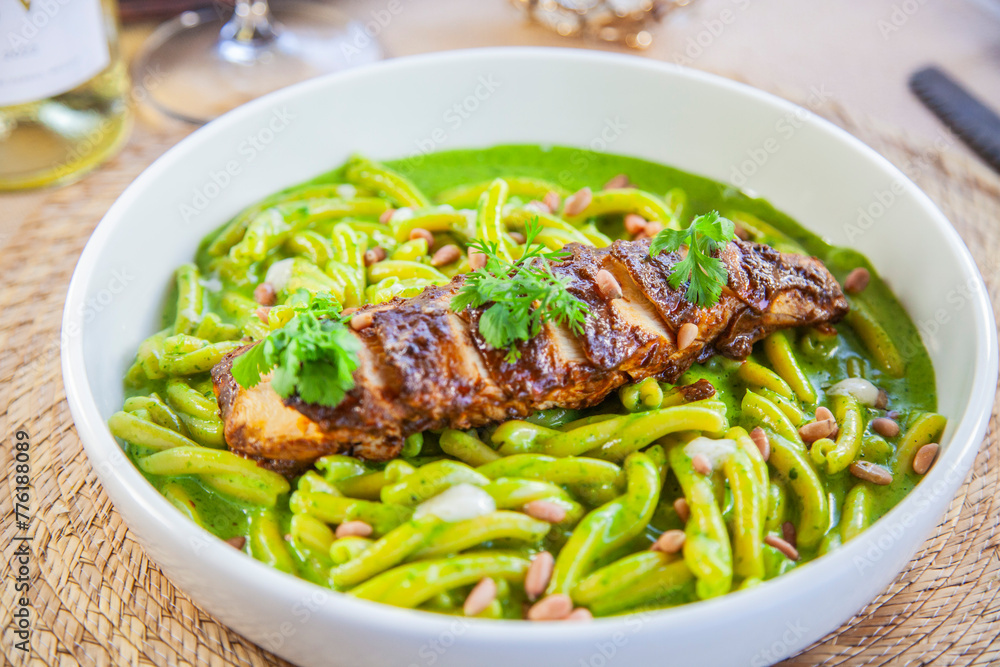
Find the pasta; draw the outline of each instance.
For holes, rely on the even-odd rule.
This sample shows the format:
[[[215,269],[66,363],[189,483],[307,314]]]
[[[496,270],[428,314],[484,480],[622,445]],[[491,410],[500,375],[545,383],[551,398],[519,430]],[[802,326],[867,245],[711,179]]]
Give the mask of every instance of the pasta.
[[[188,518],[220,538],[245,540],[244,551],[268,565],[358,598],[459,616],[472,586],[492,577],[496,594],[477,616],[520,620],[533,596],[525,581],[552,564],[543,595],[561,596],[599,616],[680,605],[760,584],[846,543],[868,527],[920,480],[913,461],[922,447],[939,442],[947,420],[937,413],[932,369],[923,347],[899,342],[918,340],[913,324],[876,275],[865,293],[851,295],[851,315],[834,329],[771,333],[743,362],[716,357],[694,366],[673,385],[651,378],[626,386],[588,410],[553,409],[476,430],[425,432],[407,439],[401,458],[382,464],[329,455],[292,480],[228,451],[208,371],[228,353],[286,324],[301,293],[329,292],[345,308],[412,296],[471,269],[464,251],[474,239],[495,243],[502,257],[520,258],[526,225],[538,222],[538,242],[554,250],[572,242],[605,245],[627,236],[622,216],[635,215],[666,228],[683,229],[697,212],[720,209],[749,237],[786,251],[817,254],[839,278],[867,261],[850,251],[831,248],[767,205],[700,178],[639,160],[570,149],[515,146],[428,155],[417,169],[356,156],[336,171],[261,199],[204,241],[194,262],[178,267],[162,329],[142,341],[125,379],[129,398],[107,423],[141,471]],[[850,394],[828,395],[826,389],[847,378],[865,379],[884,391],[890,404],[877,406]],[[426,509],[449,494],[460,494],[465,515],[447,518]],[[851,472],[861,462],[881,467],[892,482],[879,485]],[[595,188],[589,199],[569,213],[553,205],[583,187]],[[457,260],[431,265],[433,251],[450,243],[464,250]],[[873,420],[889,416],[902,427],[894,437],[872,429]],[[714,394],[690,400],[686,388],[702,380],[713,385]],[[837,427],[818,439],[810,435],[827,410]],[[622,172],[636,185],[601,190],[598,185]],[[677,539],[672,552],[650,549],[667,530]],[[266,281],[276,302],[264,304],[253,293]],[[565,164],[589,164],[567,178]]]

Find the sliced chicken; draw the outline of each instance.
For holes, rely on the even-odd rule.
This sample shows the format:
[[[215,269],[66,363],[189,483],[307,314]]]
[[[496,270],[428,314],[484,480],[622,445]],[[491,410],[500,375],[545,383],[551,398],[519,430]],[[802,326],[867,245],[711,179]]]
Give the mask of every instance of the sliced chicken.
[[[681,291],[670,288],[668,278],[681,253],[664,253],[651,259],[648,240],[617,241],[604,249],[572,243],[565,248],[571,256],[551,268],[590,309],[581,333],[547,323],[538,336],[517,346],[521,357],[512,363],[505,360],[507,351],[492,349],[477,330],[482,308],[453,313],[448,304],[465,280],[461,275],[445,286],[429,288],[415,297],[364,308],[373,314],[372,325],[354,334],[364,343],[353,388],[337,407],[307,404],[295,396],[283,401],[265,381],[249,391],[240,387],[231,376],[232,360],[247,348],[235,351],[212,371],[229,447],[279,470],[292,471],[330,453],[345,453],[380,461],[397,456],[405,436],[430,429],[467,429],[553,407],[580,408],[596,405],[619,386],[653,376],[673,383],[693,363],[718,353],[739,360],[750,354],[753,343],[777,329],[835,322],[846,314],[849,306],[836,280],[817,258],[780,253],[770,247],[737,240],[726,246],[719,255],[730,275],[718,304],[705,310],[688,302]],[[610,299],[598,288],[597,273],[607,269],[622,287],[622,298]],[[685,323],[695,323],[698,332],[694,341],[682,350],[677,348],[676,333]]]

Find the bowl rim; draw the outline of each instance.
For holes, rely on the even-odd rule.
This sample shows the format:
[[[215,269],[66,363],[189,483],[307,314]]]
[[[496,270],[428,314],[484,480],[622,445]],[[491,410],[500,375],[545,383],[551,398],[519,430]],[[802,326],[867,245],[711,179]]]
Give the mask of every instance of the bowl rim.
[[[961,415],[950,420],[952,432],[938,462],[922,482],[890,511],[864,532],[870,536],[880,527],[899,521],[914,506],[918,490],[949,483],[946,468],[961,472],[963,481],[985,434],[996,390],[998,370],[997,336],[993,313],[980,272],[962,239],[930,198],[893,164],[853,135],[792,102],[742,83],[676,64],[629,55],[568,48],[538,47],[491,47],[429,53],[392,59],[296,84],[245,104],[190,134],[154,161],[125,189],[96,226],[79,259],[68,289],[61,326],[61,363],[67,401],[90,463],[105,486],[131,498],[134,506],[179,542],[207,542],[199,554],[201,564],[222,584],[238,582],[256,588],[260,601],[292,603],[324,594],[315,613],[331,619],[340,617],[379,631],[419,633],[428,638],[447,631],[456,621],[453,617],[406,610],[338,594],[305,580],[273,569],[217,539],[204,539],[208,533],[177,511],[131,464],[103,470],[101,463],[121,457],[124,453],[107,428],[87,378],[82,340],[84,303],[99,255],[126,219],[123,214],[161,174],[183,161],[192,149],[230,125],[289,99],[308,96],[312,91],[383,70],[423,69],[454,60],[504,61],[548,59],[576,67],[598,62],[649,71],[657,75],[681,78],[804,117],[803,123],[847,145],[902,186],[942,234],[963,275],[979,286],[971,300],[976,342],[972,397]],[[854,540],[833,552],[756,587],[673,608],[641,613],[660,622],[688,626],[712,625],[725,615],[751,614],[805,590],[823,579],[815,576],[863,555],[865,540]],[[598,619],[592,624],[501,623],[469,618],[465,638],[476,641],[521,642],[539,645],[593,637],[594,630],[623,630],[636,614]],[[75,330],[81,333],[70,337],[66,332]]]

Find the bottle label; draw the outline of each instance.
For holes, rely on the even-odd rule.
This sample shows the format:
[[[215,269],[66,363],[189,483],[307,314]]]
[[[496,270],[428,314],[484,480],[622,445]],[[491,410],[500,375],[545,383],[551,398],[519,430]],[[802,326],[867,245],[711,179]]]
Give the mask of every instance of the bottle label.
[[[0,0],[0,107],[40,100],[61,94],[91,79],[110,64],[110,56],[101,0]]]

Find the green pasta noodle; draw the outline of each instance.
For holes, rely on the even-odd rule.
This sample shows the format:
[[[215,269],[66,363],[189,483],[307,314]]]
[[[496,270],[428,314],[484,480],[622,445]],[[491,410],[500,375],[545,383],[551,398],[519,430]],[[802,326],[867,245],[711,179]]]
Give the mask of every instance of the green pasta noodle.
[[[473,467],[480,466],[500,459],[501,455],[477,438],[461,431],[448,429],[442,433],[439,443],[442,450],[446,453]]]
[[[648,523],[659,499],[660,487],[659,471],[653,461],[643,453],[638,452],[630,455],[625,461],[626,491],[624,495],[601,506],[585,516],[577,526],[567,542],[557,556],[551,580],[547,589],[548,594],[562,593],[569,594],[578,581],[590,571],[598,558],[633,539]]]
[[[508,177],[504,179],[508,182],[510,196],[515,196],[527,199],[541,200],[550,192],[554,192],[562,198],[570,194],[566,189],[548,180],[528,177]],[[459,208],[475,208],[481,195],[491,186],[492,181],[485,181],[476,184],[456,186],[438,194],[437,201]]]
[[[415,607],[443,591],[475,583],[486,577],[501,578],[512,580],[523,579],[530,562],[524,557],[496,552],[478,554],[470,554],[444,560],[420,561],[398,568],[353,589],[350,594],[359,598],[375,600],[402,607]]]
[[[817,397],[815,389],[810,380],[797,359],[786,331],[776,331],[764,339],[763,348],[770,362],[784,382],[793,389],[800,400],[806,403],[815,403]],[[774,387],[768,387],[773,390],[782,393]]]
[[[422,208],[430,205],[428,198],[407,178],[382,164],[360,156],[354,156],[349,160],[344,173],[349,182],[378,191],[383,194],[397,205],[416,208]]]
[[[173,329],[174,334],[183,334],[192,333],[199,323],[202,314],[204,297],[202,288],[200,284],[200,274],[196,266],[192,264],[184,264],[176,271],[177,295],[177,313]]]
[[[439,557],[460,552],[483,543],[499,539],[516,540],[530,544],[540,542],[548,533],[551,527],[548,523],[530,517],[518,512],[498,511],[493,513],[446,525],[436,532],[420,550],[415,553],[413,557],[418,559]]]
[[[278,570],[289,573],[295,573],[296,567],[285,543],[277,518],[272,511],[265,510],[252,515],[248,543],[249,553],[256,559]]]
[[[348,498],[327,493],[313,491],[309,492],[297,491],[291,494],[289,504],[293,513],[307,513],[329,524],[339,524],[349,521],[362,521],[370,525],[377,536],[385,534],[408,520],[412,514],[412,508],[401,506]]]
[[[422,547],[440,526],[441,522],[435,517],[429,516],[406,522],[390,531],[354,558],[331,570],[330,577],[331,585],[340,590],[350,588],[402,562]]]
[[[833,414],[839,426],[839,430],[835,442],[825,439],[815,442],[810,451],[813,462],[822,469],[824,465],[828,474],[833,475],[847,469],[858,457],[862,444],[863,419],[860,407],[856,400],[849,396],[834,396],[833,401]]]
[[[733,569],[733,558],[729,538],[711,481],[694,471],[690,454],[685,451],[686,443],[682,441],[668,448],[668,458],[671,468],[675,472],[688,504],[690,515],[685,528],[686,538],[683,549],[684,561],[696,579],[695,591],[700,599],[706,599],[728,593],[732,585]]]
[[[809,547],[817,545],[829,528],[828,496],[804,449],[798,443],[793,443],[773,432],[768,432],[772,451],[769,463],[791,488],[798,500],[799,520],[797,527],[798,544]]]
[[[622,189],[618,190],[607,190],[594,193],[589,205],[580,214],[563,216],[567,221],[574,224],[579,223],[588,218],[616,213],[620,214],[631,213],[637,214],[648,220],[657,221],[667,226],[675,226],[677,222],[674,215],[666,206],[663,201],[651,193],[635,189]]]

